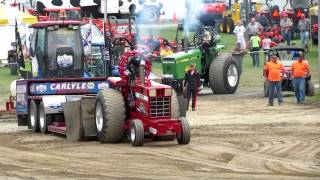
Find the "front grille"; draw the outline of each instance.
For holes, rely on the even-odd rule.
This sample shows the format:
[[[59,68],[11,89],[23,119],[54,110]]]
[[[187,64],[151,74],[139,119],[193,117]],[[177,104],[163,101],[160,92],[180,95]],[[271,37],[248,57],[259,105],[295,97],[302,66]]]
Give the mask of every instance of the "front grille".
[[[152,97],[154,98],[150,98],[150,117],[153,118],[169,118],[170,116],[170,97]]]

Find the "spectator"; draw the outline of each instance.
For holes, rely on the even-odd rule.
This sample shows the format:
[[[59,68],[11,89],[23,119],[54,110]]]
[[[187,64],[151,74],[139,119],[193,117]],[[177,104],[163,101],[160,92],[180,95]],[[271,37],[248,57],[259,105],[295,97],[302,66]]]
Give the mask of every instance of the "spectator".
[[[281,75],[283,68],[283,66],[280,61],[279,63],[277,60],[278,59],[276,55],[272,55],[271,57],[271,61],[266,64],[265,67],[265,77],[267,77],[269,90],[269,106],[273,106],[274,100],[275,91],[278,98],[278,102],[280,106],[283,102],[283,99],[281,91]]]
[[[200,87],[200,76],[198,72],[195,68],[195,66],[194,64],[190,64],[188,72],[185,75],[184,87],[187,86],[187,90],[188,106],[189,108],[189,103],[191,95],[192,97],[192,111],[195,111],[196,109],[196,103],[198,90]]]
[[[305,18],[305,16],[306,15],[302,14],[301,18],[298,23],[298,28],[300,32],[300,38],[302,47],[306,49],[307,51],[308,47],[308,41],[310,25],[310,20]]]
[[[262,40],[262,48],[264,52],[265,57],[264,60],[264,64],[266,64],[268,60],[269,59],[268,54],[270,50],[272,42],[270,38],[267,36]]]
[[[244,34],[246,31],[245,26],[244,28],[242,20],[239,20],[237,26],[235,27],[233,32],[236,34],[237,42],[238,43],[240,43],[240,47],[241,49],[245,49],[246,48],[246,44],[244,36]]]
[[[293,80],[294,89],[297,101],[298,104],[302,104],[304,103],[305,95],[305,78],[308,76],[309,72],[309,66],[308,64],[304,62],[304,56],[302,52],[299,52],[299,56],[298,60],[293,63],[291,68],[293,75],[294,79]]]
[[[253,66],[255,66],[259,67],[260,65],[259,53],[260,47],[261,38],[257,35],[257,33],[252,36],[251,35],[250,41],[251,51],[251,55],[253,62]]]
[[[168,56],[172,54],[173,54],[173,52],[170,45],[166,44],[162,47],[161,46],[160,53],[161,58]]]
[[[256,20],[253,16],[253,18],[251,18],[250,22],[247,26],[246,31],[248,35],[249,40],[251,37],[252,36],[256,34],[258,34],[260,29],[263,28],[259,22],[256,22]]]
[[[292,21],[289,19],[287,14],[284,14],[282,19],[280,20],[281,32],[281,33],[283,37],[286,41],[287,43],[287,45],[292,45],[290,44],[291,42],[291,35]]]

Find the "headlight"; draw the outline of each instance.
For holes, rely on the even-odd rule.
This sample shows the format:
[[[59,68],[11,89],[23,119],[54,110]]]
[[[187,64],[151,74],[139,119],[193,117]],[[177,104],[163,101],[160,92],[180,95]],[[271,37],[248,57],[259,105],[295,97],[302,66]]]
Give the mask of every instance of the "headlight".
[[[288,77],[288,74],[287,73],[283,73],[283,77],[286,78]]]
[[[149,96],[152,97],[156,97],[156,90],[154,89],[150,90],[149,91]]]
[[[172,96],[172,89],[165,89],[165,96]]]

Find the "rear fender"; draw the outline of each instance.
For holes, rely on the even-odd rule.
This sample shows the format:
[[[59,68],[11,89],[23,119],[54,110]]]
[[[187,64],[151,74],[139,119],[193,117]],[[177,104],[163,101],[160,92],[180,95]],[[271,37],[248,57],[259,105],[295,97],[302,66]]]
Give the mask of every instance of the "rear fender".
[[[108,80],[109,85],[112,87],[122,87],[126,85],[126,81],[125,81],[119,77],[109,77]]]

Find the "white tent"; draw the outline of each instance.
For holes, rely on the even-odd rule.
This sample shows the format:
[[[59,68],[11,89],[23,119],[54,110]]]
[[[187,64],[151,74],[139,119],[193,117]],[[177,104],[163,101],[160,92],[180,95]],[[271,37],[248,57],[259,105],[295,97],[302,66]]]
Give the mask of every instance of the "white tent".
[[[21,34],[25,34],[27,30],[27,25],[30,24],[37,22],[37,18],[36,17],[24,12],[19,11],[18,9],[8,5],[0,4],[0,37],[1,41],[0,46],[0,60],[6,60],[8,55],[8,50],[10,50],[11,46],[11,42],[15,42],[15,23],[17,20]]]

